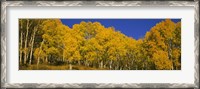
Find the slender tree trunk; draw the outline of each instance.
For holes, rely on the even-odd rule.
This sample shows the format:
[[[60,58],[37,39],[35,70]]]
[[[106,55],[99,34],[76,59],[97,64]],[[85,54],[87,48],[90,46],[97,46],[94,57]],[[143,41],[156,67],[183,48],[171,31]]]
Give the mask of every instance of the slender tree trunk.
[[[27,57],[26,59],[27,53],[27,44],[28,32],[29,26],[28,28],[29,23],[29,20],[27,20],[26,30],[25,43],[24,56],[24,64],[26,64],[26,63]]]
[[[87,61],[87,67],[90,67],[90,61]]]
[[[99,57],[98,60],[98,68],[101,68],[101,65]]]
[[[28,38],[29,28],[31,24],[29,20],[27,18],[26,31],[25,41],[25,45],[24,58],[24,63],[25,65],[27,60],[28,54],[28,47],[27,49]]]
[[[72,64],[70,62],[69,67],[69,69],[72,70]]]
[[[30,38],[29,43],[27,49],[31,49],[31,46],[33,39],[31,35],[31,40]],[[27,54],[27,58],[28,64],[30,61],[30,55],[29,55],[31,51],[32,50],[28,50]],[[29,60],[28,58],[29,56]]]
[[[19,59],[20,63],[21,65],[22,63],[22,58],[23,48],[22,50],[23,44],[23,33],[21,31],[20,38],[20,61]],[[22,23],[23,25],[22,20],[20,20],[21,26],[20,25],[20,30],[22,30]]]
[[[119,61],[117,64],[119,65],[117,65],[119,70],[120,70],[120,62],[121,62],[119,58],[118,62]]]
[[[78,60],[78,64],[81,65],[80,60]]]
[[[112,69],[112,59],[110,62],[110,69]]]
[[[100,68],[103,68],[103,60],[101,60]]]
[[[48,56],[46,56],[46,60],[45,60],[48,65]]]
[[[32,60],[33,51],[34,41],[36,32],[38,28],[36,28],[38,27],[34,28],[34,32],[32,37],[31,46],[30,53],[30,57],[29,64],[31,64]]]
[[[62,60],[63,62],[65,57],[64,52],[64,48],[63,50],[63,54],[62,58],[63,56]]]
[[[174,63],[172,59],[172,70],[174,70]]]
[[[103,68],[106,68],[106,61],[103,66]]]
[[[84,59],[84,66],[87,66],[87,61],[88,60]]]
[[[142,70],[146,69],[145,68],[145,63],[143,63],[143,67]]]
[[[129,71],[131,69],[131,65],[129,61],[128,65],[129,63],[128,67]]]
[[[133,68],[134,70],[134,62],[133,64],[134,60],[131,60],[131,65],[130,65],[132,70]]]
[[[22,55],[23,49],[22,51],[23,43],[23,35],[21,31],[20,42],[20,65],[22,62]]]

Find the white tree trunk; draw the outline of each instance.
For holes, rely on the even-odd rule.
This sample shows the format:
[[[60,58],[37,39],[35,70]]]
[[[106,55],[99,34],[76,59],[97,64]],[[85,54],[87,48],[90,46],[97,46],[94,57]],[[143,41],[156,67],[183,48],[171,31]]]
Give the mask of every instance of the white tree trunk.
[[[69,69],[72,70],[72,66],[70,62]]]
[[[31,44],[30,57],[29,64],[31,64],[32,60],[33,51],[34,41],[36,32],[38,28],[36,28],[38,27],[34,28],[34,32],[32,38]]]
[[[112,69],[112,59],[110,62],[110,69]]]
[[[29,20],[27,18],[26,30],[25,43],[24,58],[24,64],[26,64],[27,58],[27,42],[29,30]]]
[[[103,60],[101,60],[100,68],[103,68]]]

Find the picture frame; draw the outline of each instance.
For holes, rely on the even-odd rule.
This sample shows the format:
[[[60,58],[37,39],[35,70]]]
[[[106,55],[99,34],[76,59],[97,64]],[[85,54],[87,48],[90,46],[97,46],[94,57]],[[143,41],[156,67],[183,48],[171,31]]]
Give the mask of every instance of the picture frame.
[[[55,1],[2,1],[1,14],[1,60],[1,88],[5,89],[8,88],[194,88],[198,89],[199,87],[199,1],[63,1],[59,2]],[[61,6],[69,7],[73,7],[77,6],[82,7],[93,7],[91,6],[98,7],[96,6],[104,7],[108,6],[109,7],[118,7],[122,6],[127,7],[140,7],[144,6],[149,7],[155,6],[168,7],[194,7],[194,18],[190,18],[194,20],[194,33],[195,31],[194,38],[194,59],[195,63],[193,69],[194,67],[194,82],[193,84],[189,83],[8,83],[7,80],[8,76],[7,75],[8,70],[7,63],[8,53],[7,51],[8,47],[6,46],[10,45],[7,42],[8,39],[7,34],[8,9],[6,8],[11,7],[27,7],[25,6],[41,7],[39,6],[50,7],[63,7]]]

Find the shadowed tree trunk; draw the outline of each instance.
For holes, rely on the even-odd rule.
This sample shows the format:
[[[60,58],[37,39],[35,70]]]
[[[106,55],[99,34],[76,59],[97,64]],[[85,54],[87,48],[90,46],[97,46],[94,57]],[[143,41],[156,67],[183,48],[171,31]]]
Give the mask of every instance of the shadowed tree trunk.
[[[21,31],[20,42],[20,65],[22,62],[22,56],[23,48],[22,50],[23,44],[23,35]]]

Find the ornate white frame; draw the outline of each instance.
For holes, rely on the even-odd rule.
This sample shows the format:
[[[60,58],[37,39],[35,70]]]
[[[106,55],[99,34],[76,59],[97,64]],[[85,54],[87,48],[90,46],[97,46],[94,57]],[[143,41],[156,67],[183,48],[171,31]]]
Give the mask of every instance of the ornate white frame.
[[[118,88],[166,88],[195,88],[199,88],[199,1],[116,1],[67,1],[59,1],[61,2],[53,1],[2,1],[1,12],[1,61],[1,88],[56,88],[60,87],[65,88]],[[187,84],[171,83],[163,84],[159,83],[155,84],[133,83],[124,83],[120,84],[108,83],[67,83],[60,84],[48,83],[33,83],[29,84],[19,83],[11,84],[6,82],[6,44],[6,16],[6,9],[7,7],[11,7],[14,6],[138,6],[181,6],[194,6],[195,8],[195,19],[194,17],[195,23],[195,48],[194,53],[195,51],[195,65],[194,67],[195,71],[194,75],[195,79],[194,84]]]

